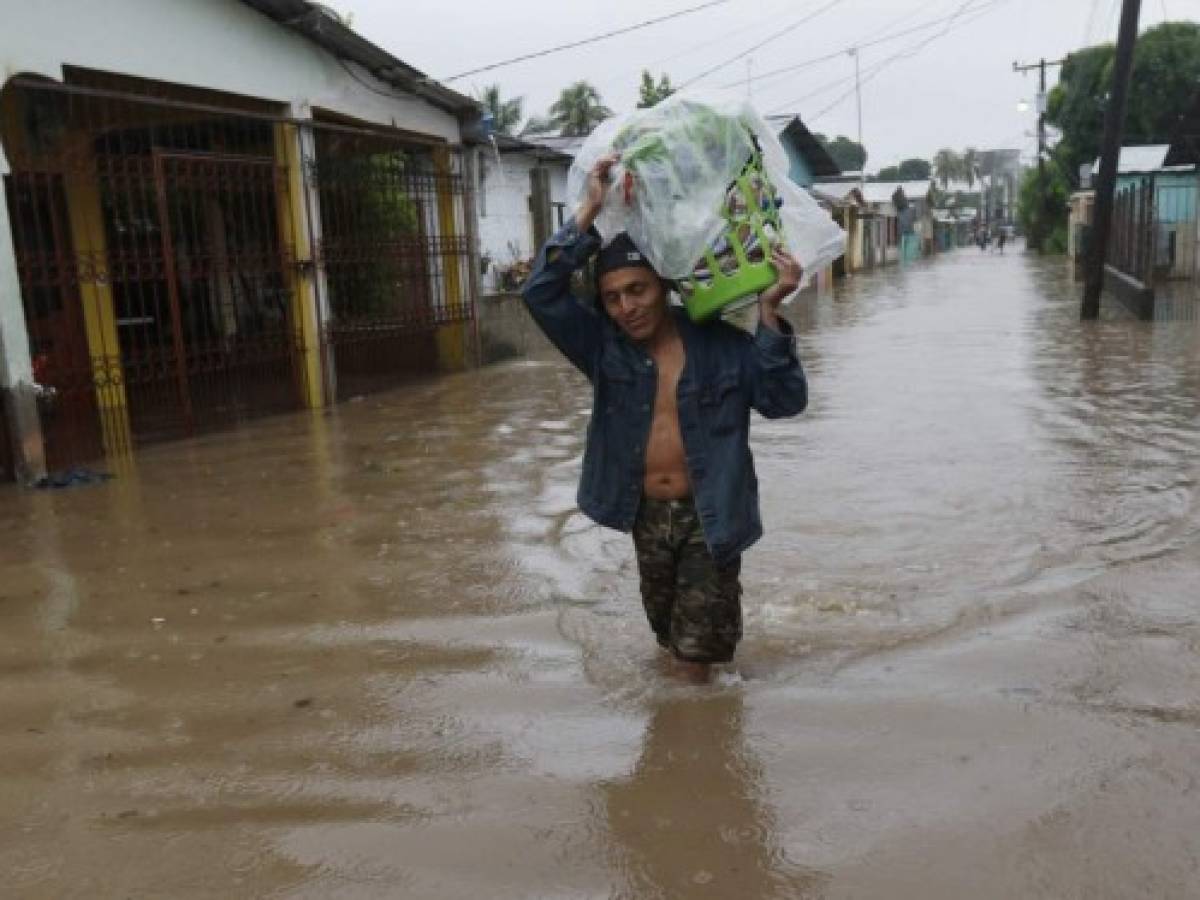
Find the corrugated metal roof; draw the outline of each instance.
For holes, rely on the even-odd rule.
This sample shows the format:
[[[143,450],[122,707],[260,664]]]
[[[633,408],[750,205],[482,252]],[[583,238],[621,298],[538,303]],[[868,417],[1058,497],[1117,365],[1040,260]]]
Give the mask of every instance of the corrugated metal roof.
[[[867,186],[875,185],[882,191],[887,190],[889,198],[898,188],[902,190],[906,198],[910,200],[919,199],[924,199],[931,189],[932,180],[919,181],[881,182],[868,182]]]
[[[550,145],[542,138],[532,139],[522,138],[501,134],[494,135],[497,147],[500,152],[530,152],[540,157],[568,162],[572,161],[573,156]]]
[[[1165,165],[1170,145],[1162,144],[1158,145],[1134,146],[1121,147],[1118,166],[1118,174],[1124,175],[1129,174],[1150,173],[1169,170]],[[1093,174],[1098,174],[1100,165],[1100,160],[1096,158],[1092,170]],[[1176,169],[1189,167],[1170,167]]]
[[[531,135],[522,136],[522,140],[528,141],[574,158],[579,152],[587,138],[580,136],[543,135]]]
[[[902,190],[898,183],[868,182],[862,188],[863,195],[867,202],[872,204],[881,203],[891,203],[897,190]]]

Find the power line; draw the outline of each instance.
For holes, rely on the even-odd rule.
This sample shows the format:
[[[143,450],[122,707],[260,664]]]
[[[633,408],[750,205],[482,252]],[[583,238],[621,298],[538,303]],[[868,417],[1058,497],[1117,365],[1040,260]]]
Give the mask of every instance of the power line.
[[[1010,0],[992,0],[984,6],[972,11],[972,17],[955,25],[952,20],[942,31],[906,49],[900,51],[877,64],[872,72],[862,79],[862,83],[867,83],[891,64],[905,58],[911,58],[931,43],[944,36],[956,27],[961,27],[975,21],[992,8]],[[812,122],[823,116],[844,101],[855,92],[855,88],[851,88],[813,116],[806,117],[807,122]],[[956,19],[962,16],[976,0],[966,0],[950,19]]]
[[[923,12],[927,9],[945,3],[945,0],[931,0],[931,2],[926,3],[915,9],[911,9],[894,18],[885,25],[867,33],[863,36],[865,40],[870,40],[880,34],[889,33],[895,26],[913,18],[918,11]]]
[[[973,10],[969,9],[977,0],[965,0],[965,2],[943,21],[949,23],[942,31],[894,54],[873,65],[859,84],[863,84],[870,81],[884,69],[894,62],[911,57],[934,41],[948,33],[956,27],[961,27],[979,18],[992,7],[1007,0],[991,0],[982,7]],[[858,90],[860,85],[844,93],[815,115],[806,118],[812,121],[830,111]],[[972,17],[955,25],[955,21],[968,11],[973,13]],[[842,82],[855,81],[855,76],[847,76]],[[785,105],[794,105],[795,101]]]
[[[731,2],[731,0],[711,0],[705,3],[588,38],[560,45],[543,50],[507,59],[440,79],[444,84],[472,75],[559,52],[593,43],[631,32],[713,7]]]
[[[652,71],[662,69],[666,63],[676,60],[718,43],[728,43],[731,39],[751,31],[760,31],[766,26],[772,28],[776,27],[772,19],[776,13],[768,13],[760,8],[756,20],[731,30],[727,28],[719,35],[676,50],[665,56],[660,56],[648,62],[640,63],[635,67],[605,74],[596,79],[590,79],[594,84],[603,87],[637,77],[645,70]],[[783,0],[783,6],[792,6],[795,0]],[[744,84],[744,80],[738,84]]]
[[[671,53],[664,57],[660,57],[645,65],[641,65],[637,67],[639,71],[644,68],[652,69],[714,44],[726,42],[747,32],[762,29],[764,25],[774,28],[774,23],[765,15],[763,10],[758,10],[757,20],[741,26],[732,30],[725,30],[716,37],[710,38]],[[784,6],[792,6],[792,0],[784,0]]]
[[[395,100],[411,100],[415,99],[413,94],[405,92],[394,92],[375,86],[363,78],[344,60],[338,57],[338,62],[351,78],[357,82],[367,90],[384,97]]]
[[[789,101],[785,106],[797,106],[806,101],[827,92],[832,89],[843,85],[854,80],[855,76],[851,75],[849,76],[843,76],[825,83],[802,96]],[[778,110],[784,107],[777,107]]]
[[[692,77],[679,86],[676,90],[682,90],[713,73],[747,56],[766,45],[784,36],[804,24],[846,0],[830,0],[828,2],[762,41]]]
[[[917,32],[938,26],[957,17],[957,13],[933,20],[872,40],[850,45],[826,54],[755,75],[753,81],[802,69],[843,56],[855,50],[861,50],[893,41]],[[723,88],[731,88],[745,84],[745,78],[741,80],[722,85]]]

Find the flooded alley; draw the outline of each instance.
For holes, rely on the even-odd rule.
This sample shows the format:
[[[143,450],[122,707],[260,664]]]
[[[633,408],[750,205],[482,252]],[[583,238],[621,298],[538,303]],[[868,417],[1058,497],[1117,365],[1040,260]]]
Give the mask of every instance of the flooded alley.
[[[643,620],[630,538],[592,525],[574,506],[591,393],[581,375],[550,353],[349,401],[321,414],[293,413],[191,441],[154,445],[108,483],[46,493],[0,489],[0,895],[15,897],[405,898],[411,900],[874,898],[1200,898],[1200,326],[1191,299],[1179,299],[1161,322],[1139,322],[1114,313],[1084,325],[1062,261],[1025,255],[963,250],[842,280],[833,295],[790,306],[812,394],[805,416],[751,426],[767,535],[744,557],[745,635],[736,660],[707,688],[672,680]]]

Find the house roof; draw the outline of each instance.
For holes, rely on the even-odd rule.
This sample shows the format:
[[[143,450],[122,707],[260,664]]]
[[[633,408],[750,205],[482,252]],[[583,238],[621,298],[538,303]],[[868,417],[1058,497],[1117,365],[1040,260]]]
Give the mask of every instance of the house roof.
[[[307,0],[241,0],[246,4],[284,27],[292,29],[340,59],[358,64],[380,80],[407,92],[419,96],[440,108],[465,118],[473,118],[480,113],[480,105],[474,99],[444,86],[384,50],[352,30],[335,14],[321,5]]]
[[[906,181],[898,183],[909,199],[924,199],[930,192],[933,187],[933,180],[919,180],[917,181]]]
[[[801,154],[814,178],[832,177],[841,175],[842,171],[825,148],[814,136],[804,124],[799,116],[793,116],[779,133],[780,140],[789,143]]]
[[[570,163],[574,156],[546,144],[542,138],[530,140],[503,134],[495,134],[494,137],[496,149],[501,153],[516,152],[527,152],[537,156],[542,159],[550,159]]]
[[[882,193],[886,190],[889,201],[897,189],[902,190],[906,200],[923,200],[929,193],[933,183],[930,179],[922,181],[876,182],[867,182],[867,188],[874,186]],[[875,202],[887,202],[885,201],[871,201]]]
[[[824,190],[815,186],[811,186],[806,189],[811,196],[820,203],[825,203],[831,205],[839,205],[843,204],[848,194],[844,195]]]
[[[864,197],[869,204],[879,204],[892,203],[898,191],[906,197],[899,183],[879,182],[868,182],[863,186],[862,191]]]
[[[826,183],[819,186],[811,187],[807,189],[819,198],[840,206],[849,206],[854,205],[866,208],[867,202],[862,192],[857,184]]]
[[[847,183],[856,183],[863,179],[864,175],[862,171],[845,171],[836,175],[828,176],[815,176],[815,180],[820,183],[836,184]]]
[[[539,144],[537,145],[563,153],[573,159],[578,154],[586,140],[585,136],[537,135],[528,135],[521,139]]]
[[[1166,144],[1122,147],[1119,154],[1118,175],[1149,173],[1173,170],[1187,170],[1191,165],[1167,165],[1167,158],[1172,145]],[[1092,173],[1097,174],[1101,165],[1098,158],[1093,164]]]

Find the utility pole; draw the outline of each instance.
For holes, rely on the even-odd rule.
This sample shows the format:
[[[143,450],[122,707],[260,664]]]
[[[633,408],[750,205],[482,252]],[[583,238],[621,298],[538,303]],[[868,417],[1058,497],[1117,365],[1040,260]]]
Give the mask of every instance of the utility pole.
[[[1043,246],[1044,237],[1042,225],[1048,211],[1045,171],[1046,137],[1045,121],[1047,104],[1047,94],[1046,71],[1047,67],[1062,66],[1066,60],[1048,61],[1043,58],[1038,63],[1025,65],[1013,63],[1014,72],[1026,72],[1037,68],[1040,74],[1039,93],[1037,98],[1038,120],[1038,176],[1041,195],[1040,214],[1035,220],[1034,233],[1030,235],[1030,247],[1040,252]]]
[[[1099,316],[1100,304],[1111,225],[1115,185],[1134,53],[1137,37],[1140,12],[1140,0],[1123,0],[1123,5],[1108,105],[1105,115],[1105,123],[1098,178],[1095,188],[1095,205],[1081,313],[1083,319],[1094,319]]]
[[[855,46],[848,51],[855,61],[855,86],[857,106],[857,118],[858,126],[857,141],[865,156],[865,146],[863,142],[861,85],[859,50]],[[865,180],[865,158],[860,168],[860,190],[864,187]]]

